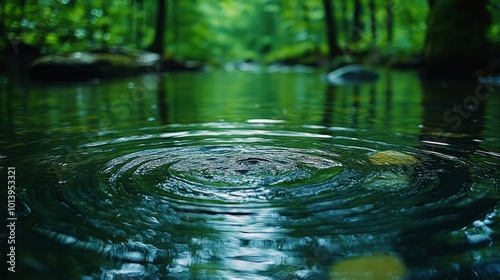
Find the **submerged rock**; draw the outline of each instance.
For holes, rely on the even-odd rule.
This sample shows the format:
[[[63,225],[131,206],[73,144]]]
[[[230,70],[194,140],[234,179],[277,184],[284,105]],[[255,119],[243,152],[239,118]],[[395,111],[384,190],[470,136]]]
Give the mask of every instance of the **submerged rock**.
[[[379,77],[378,73],[372,70],[366,68],[361,65],[354,64],[352,65],[348,65],[337,69],[325,75],[325,78],[329,83],[338,85],[347,84],[355,84],[368,82],[372,82],[376,81]]]
[[[107,78],[125,76],[141,72],[150,67],[155,67],[159,60],[159,55],[148,52],[141,52],[128,54],[116,52],[73,52],[75,53],[45,55],[32,62],[30,69],[30,75],[33,80],[78,80],[94,78]]]
[[[418,159],[410,155],[403,153],[395,151],[389,150],[384,151],[378,152],[369,156],[369,159],[373,164],[378,165],[396,165],[400,164],[407,165],[418,163],[420,162]]]
[[[483,85],[490,86],[500,86],[500,76],[495,76],[489,75],[491,76],[482,76],[478,77],[478,82]]]
[[[343,260],[333,265],[330,271],[330,279],[361,279],[384,280],[390,280],[403,279],[406,273],[406,267],[402,260],[396,256],[388,254],[377,254],[379,255],[361,256],[355,257]]]

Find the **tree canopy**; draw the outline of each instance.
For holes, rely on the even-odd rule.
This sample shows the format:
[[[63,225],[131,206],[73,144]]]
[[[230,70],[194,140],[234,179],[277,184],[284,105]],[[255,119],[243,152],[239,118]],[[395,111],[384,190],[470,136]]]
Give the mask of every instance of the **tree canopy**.
[[[176,57],[215,63],[234,60],[253,60],[265,62],[289,61],[299,63],[317,63],[319,58],[328,56],[328,41],[325,24],[324,0],[197,0],[189,1],[171,0],[94,0],[90,1],[72,0],[8,0],[0,2],[0,48],[5,48],[9,43],[21,41],[38,48],[45,53],[95,49],[113,46],[124,46],[146,50],[153,42],[157,28],[158,2],[164,1],[166,5],[163,52]],[[336,0],[331,2],[338,44],[343,54],[371,54],[389,59],[410,59],[423,53],[426,23],[429,12],[429,0],[408,0],[404,1],[386,0]],[[500,45],[500,26],[492,25],[488,31],[491,41]],[[491,6],[493,21],[500,19],[500,12]]]

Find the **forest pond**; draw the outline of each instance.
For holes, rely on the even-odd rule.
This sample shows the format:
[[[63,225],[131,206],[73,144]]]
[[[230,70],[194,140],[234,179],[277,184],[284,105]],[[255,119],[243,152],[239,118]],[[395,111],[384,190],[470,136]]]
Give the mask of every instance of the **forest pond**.
[[[0,79],[0,165],[4,182],[8,169],[15,171],[15,236],[16,279],[342,279],[356,276],[367,279],[450,279],[500,277],[500,167],[500,87],[472,82],[422,82],[414,71],[379,69],[380,79],[373,83],[329,86],[322,80],[320,71],[300,67],[255,69],[250,67],[245,71],[229,69],[194,73],[149,74],[130,78],[72,83],[36,83],[4,77]],[[369,157],[381,151],[396,151],[419,159],[415,164],[374,164]],[[4,200],[2,210],[7,211],[8,202]]]

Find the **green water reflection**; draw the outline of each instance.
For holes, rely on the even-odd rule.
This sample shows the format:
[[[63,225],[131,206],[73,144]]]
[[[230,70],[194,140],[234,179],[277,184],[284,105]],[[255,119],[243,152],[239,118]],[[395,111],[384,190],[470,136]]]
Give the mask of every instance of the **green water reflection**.
[[[87,277],[98,279],[232,279],[330,279],[329,268],[345,259],[356,256],[383,253],[400,255],[406,265],[409,279],[438,279],[460,275],[473,277],[499,275],[499,210],[500,120],[498,87],[481,86],[473,82],[422,83],[415,72],[380,70],[381,78],[375,83],[341,87],[326,86],[317,70],[177,73],[84,83],[38,84],[4,77],[0,89],[0,162],[3,171],[8,166],[16,166],[18,202],[17,254],[19,279],[67,279]],[[368,155],[380,150],[396,150],[414,155],[424,163],[416,166],[372,166]],[[455,104],[463,105],[463,111],[449,111]]]
[[[292,125],[306,124],[335,126],[364,129],[387,129],[394,131],[409,133],[419,133],[418,125],[422,117],[422,89],[417,76],[410,72],[387,72],[378,83],[374,84],[335,88],[326,86],[317,72],[304,73],[228,72],[215,71],[208,73],[175,73],[164,76],[148,75],[143,77],[101,82],[94,85],[83,84],[19,85],[8,81],[2,88],[3,107],[2,112],[4,133],[8,133],[12,129],[31,131],[95,131],[132,128],[157,125],[167,123],[199,123],[224,121],[229,122],[244,122],[250,119],[268,119],[283,120]],[[36,124],[35,128],[27,124]]]

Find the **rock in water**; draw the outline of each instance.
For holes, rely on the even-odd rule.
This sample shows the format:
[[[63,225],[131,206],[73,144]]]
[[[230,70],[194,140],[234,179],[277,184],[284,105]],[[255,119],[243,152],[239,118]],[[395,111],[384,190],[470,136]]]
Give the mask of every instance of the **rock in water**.
[[[119,52],[115,53],[93,52],[77,52],[65,54],[51,54],[40,57],[32,62],[30,69],[31,80],[42,81],[75,80],[83,80],[97,78],[106,78],[121,77],[145,72],[154,68],[157,64],[159,60],[159,55],[152,53],[142,51],[138,51],[127,54]]]
[[[339,279],[347,279],[352,280],[357,279],[362,280],[366,279],[377,280],[390,280],[403,279],[406,273],[406,267],[402,260],[396,256],[388,254],[377,254],[379,255],[361,256],[355,257],[343,260],[333,265],[330,271],[329,278],[330,280]]]
[[[338,85],[349,84],[356,84],[376,81],[379,77],[378,73],[372,70],[366,68],[361,65],[354,64],[352,65],[348,65],[335,70],[325,75],[326,80],[330,83]]]
[[[384,151],[378,152],[369,156],[369,159],[373,164],[378,165],[394,165],[401,164],[408,165],[417,163],[421,162],[418,159],[410,155],[403,153],[395,151],[389,150]]]

